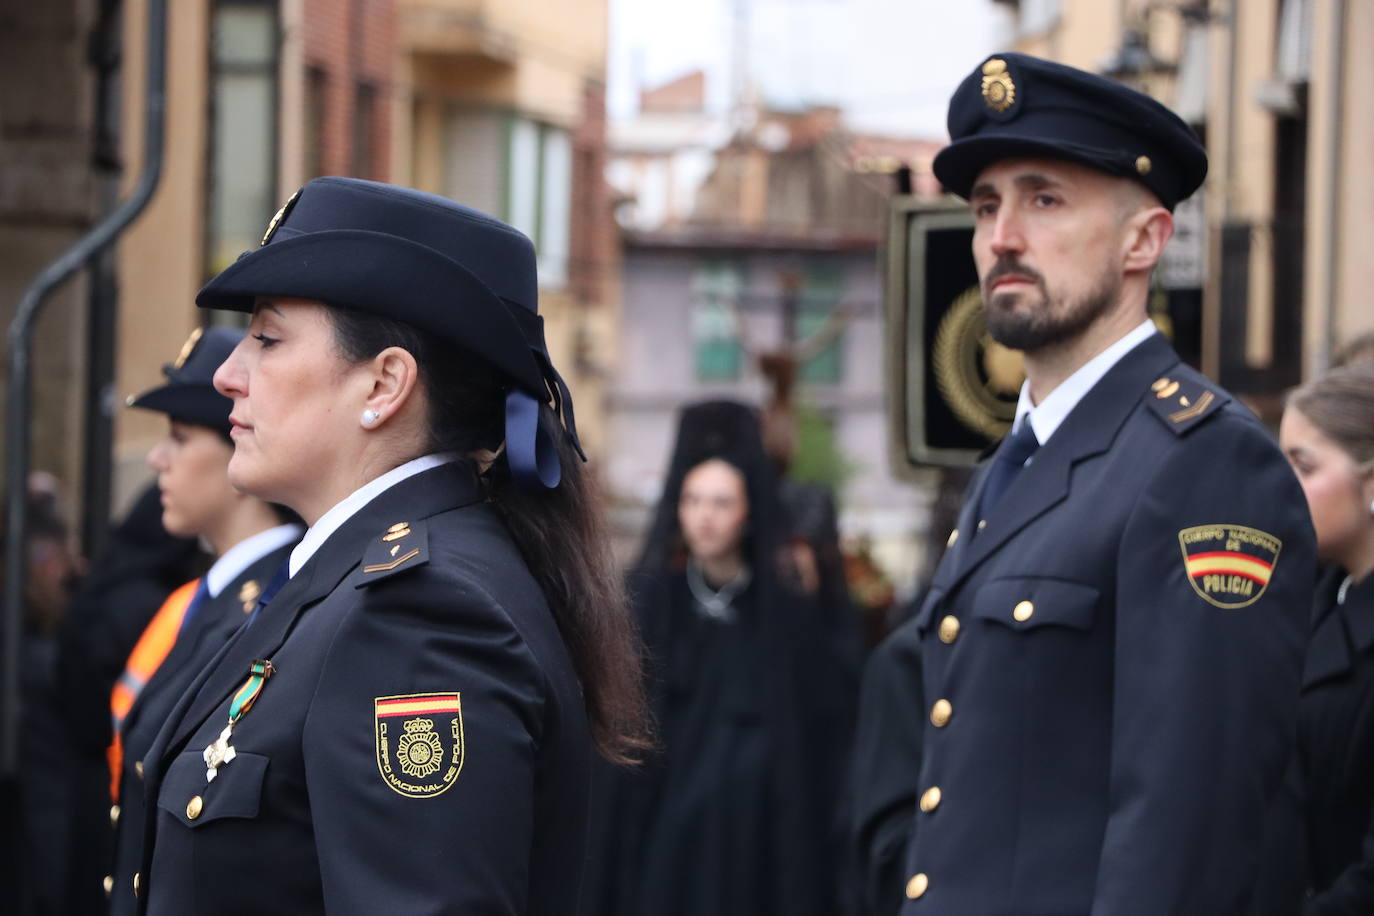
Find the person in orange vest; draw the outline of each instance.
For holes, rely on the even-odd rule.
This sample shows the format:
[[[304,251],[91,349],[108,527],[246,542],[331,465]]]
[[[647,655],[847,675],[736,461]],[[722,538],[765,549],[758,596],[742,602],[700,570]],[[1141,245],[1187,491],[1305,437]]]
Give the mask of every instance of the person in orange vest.
[[[213,390],[212,375],[245,333],[240,329],[212,328],[193,332],[174,363],[163,368],[168,382],[129,400],[130,406],[162,412],[169,420],[167,433],[148,454],[147,463],[156,471],[163,509],[162,524],[171,535],[199,537],[218,558],[205,575],[181,585],[166,599],[137,642],[110,697],[114,739],[109,751],[112,795],[111,822],[116,834],[113,873],[105,879],[113,914],[133,913],[132,875],[137,871],[143,832],[142,758],[171,710],[213,656],[275,590],[275,578],[304,531],[293,512],[233,489],[226,472],[233,451],[229,420],[231,401]]]

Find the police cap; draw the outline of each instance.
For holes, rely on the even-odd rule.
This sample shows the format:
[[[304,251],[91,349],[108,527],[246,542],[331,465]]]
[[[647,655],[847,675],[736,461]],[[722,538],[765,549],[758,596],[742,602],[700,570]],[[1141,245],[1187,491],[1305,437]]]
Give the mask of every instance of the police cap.
[[[213,375],[246,333],[241,329],[222,327],[194,330],[174,362],[163,367],[167,383],[129,399],[128,406],[162,412],[174,420],[208,427],[228,436],[230,431],[229,415],[232,409],[232,401],[213,388]]]
[[[951,98],[947,123],[952,142],[934,158],[933,173],[947,190],[967,199],[978,175],[993,162],[1014,157],[1051,157],[1076,162],[1145,184],[1170,211],[1200,186],[1207,172],[1206,152],[1195,133],[1182,119],[1151,97],[1100,76],[1051,61],[1017,53],[999,53],[988,58],[961,82]]]
[[[202,307],[251,311],[257,296],[312,299],[404,322],[488,363],[511,386],[507,402],[507,445],[514,475],[555,487],[560,474],[549,434],[538,421],[538,403],[548,403],[561,414],[573,443],[577,444],[569,392],[550,361],[537,308],[538,292],[535,250],[527,236],[493,217],[443,197],[403,187],[344,177],[320,177],[309,182],[273,217],[258,248],[245,254],[205,285],[195,300]]]

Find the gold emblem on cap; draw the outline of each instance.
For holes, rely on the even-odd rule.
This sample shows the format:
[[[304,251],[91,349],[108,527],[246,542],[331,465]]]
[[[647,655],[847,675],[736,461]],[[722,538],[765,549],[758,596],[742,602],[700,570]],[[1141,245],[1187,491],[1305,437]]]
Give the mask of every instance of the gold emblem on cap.
[[[1004,112],[1015,103],[1016,86],[1007,70],[1006,62],[997,57],[986,61],[982,68],[982,95],[988,108],[995,112]]]
[[[265,246],[275,233],[279,225],[294,205],[299,197],[302,189],[298,189],[278,211],[272,217],[260,242],[260,247]]]
[[[193,351],[196,345],[203,335],[203,327],[195,327],[183,345],[178,355],[173,364],[173,369],[180,370],[183,366]]]
[[[1148,156],[1142,155],[1135,160],[1135,167],[1138,173],[1143,176],[1149,174],[1152,168],[1152,161]]]

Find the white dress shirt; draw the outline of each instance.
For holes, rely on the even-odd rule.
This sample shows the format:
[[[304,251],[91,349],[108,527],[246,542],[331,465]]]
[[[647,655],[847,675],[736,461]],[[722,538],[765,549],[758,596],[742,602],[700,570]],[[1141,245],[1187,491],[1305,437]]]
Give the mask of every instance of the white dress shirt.
[[[1148,318],[1078,369],[1058,386],[1037,405],[1032,402],[1028,380],[1022,384],[1012,431],[1019,430],[1024,421],[1029,421],[1040,445],[1044,445],[1085,395],[1128,353],[1156,333],[1157,329],[1153,321]]]
[[[307,531],[290,556],[289,575],[293,578],[297,573],[331,535],[350,518],[380,494],[403,480],[427,470],[455,461],[460,457],[456,452],[430,454],[406,462],[363,485],[323,514]]]
[[[283,524],[260,532],[241,541],[229,549],[214,563],[205,576],[206,590],[210,598],[216,598],[225,587],[242,573],[246,568],[272,551],[294,541],[301,536],[302,526],[294,524]]]

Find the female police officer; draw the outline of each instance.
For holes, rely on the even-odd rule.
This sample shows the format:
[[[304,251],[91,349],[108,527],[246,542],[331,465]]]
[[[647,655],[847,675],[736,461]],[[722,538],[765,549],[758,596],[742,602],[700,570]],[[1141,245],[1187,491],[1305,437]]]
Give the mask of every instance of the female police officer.
[[[141,852],[144,819],[143,758],[159,732],[164,719],[189,684],[255,608],[259,597],[266,593],[303,531],[290,511],[232,489],[225,474],[233,453],[229,417],[233,404],[211,386],[214,372],[244,336],[241,330],[219,327],[195,331],[174,363],[164,368],[168,383],[145,392],[129,405],[166,414],[169,431],[148,453],[147,462],[157,473],[164,529],[176,536],[201,538],[217,558],[206,574],[174,591],[144,631],[111,695],[111,712],[115,729],[111,755],[114,796],[110,819],[115,831],[114,872],[106,881],[111,891],[111,914],[133,914],[136,902],[130,890]]]
[[[644,745],[637,651],[578,455],[570,397],[547,355],[536,307],[535,255],[528,239],[506,225],[440,197],[369,182],[324,177],[313,181],[274,218],[261,245],[211,281],[198,295],[198,305],[253,311],[248,337],[217,372],[216,387],[234,400],[232,480],[240,489],[296,509],[311,527],[290,560],[291,580],[194,685],[159,737],[148,769],[149,827],[138,891],[150,914],[570,913],[576,910],[586,824],[590,750],[623,762]]]

